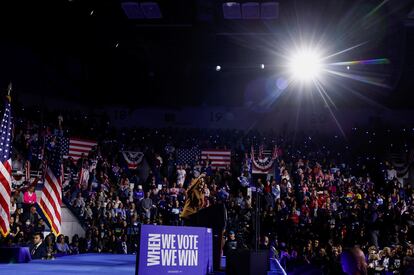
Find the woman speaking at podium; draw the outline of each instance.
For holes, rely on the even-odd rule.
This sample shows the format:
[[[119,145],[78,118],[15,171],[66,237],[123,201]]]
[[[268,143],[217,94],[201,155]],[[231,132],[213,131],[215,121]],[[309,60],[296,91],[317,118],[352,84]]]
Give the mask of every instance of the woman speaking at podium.
[[[207,183],[207,179],[206,174],[202,173],[199,177],[193,179],[187,190],[187,195],[184,207],[181,216],[186,226],[193,226],[211,228],[213,231],[213,258],[214,270],[219,270],[220,266],[220,261],[222,246],[222,237],[226,226],[227,214],[225,204],[220,201],[208,207],[204,207],[204,187]]]
[[[191,184],[186,191],[186,199],[184,207],[182,212],[180,216],[183,220],[186,226],[200,226],[197,220],[197,214],[199,210],[203,208],[204,204],[204,188],[205,184],[206,174],[203,173],[198,177],[192,180]]]

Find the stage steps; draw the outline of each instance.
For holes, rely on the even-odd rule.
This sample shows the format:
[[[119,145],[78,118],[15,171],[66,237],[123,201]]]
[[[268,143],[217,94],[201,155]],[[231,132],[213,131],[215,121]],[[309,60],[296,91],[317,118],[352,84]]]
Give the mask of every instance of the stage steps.
[[[65,203],[62,202],[61,211],[62,216],[61,233],[62,234],[71,238],[76,234],[80,237],[85,237],[85,230],[82,226],[80,222],[73,212],[67,207]],[[36,187],[36,193],[37,199],[36,208],[37,212],[40,216],[45,222],[46,226],[45,235],[49,234],[51,231],[51,227],[49,223],[41,209],[38,205],[40,201],[43,185],[43,183],[39,184]]]

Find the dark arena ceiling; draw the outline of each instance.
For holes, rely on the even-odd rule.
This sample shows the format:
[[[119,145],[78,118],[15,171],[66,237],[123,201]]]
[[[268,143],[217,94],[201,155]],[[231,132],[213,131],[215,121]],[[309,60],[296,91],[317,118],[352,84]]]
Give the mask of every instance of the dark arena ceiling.
[[[97,105],[120,104],[132,107],[147,106],[219,105],[236,106],[245,104],[248,98],[266,88],[268,82],[277,81],[289,44],[314,42],[331,54],[358,45],[355,49],[339,54],[334,62],[387,58],[389,63],[372,66],[356,65],[351,67],[352,77],[337,78],[334,85],[327,85],[326,91],[338,106],[352,106],[372,101],[390,107],[413,107],[414,39],[414,8],[413,1],[397,0],[360,0],[311,1],[307,0],[253,1],[183,0],[148,1],[90,0],[16,1],[2,0],[0,4],[1,35],[0,52],[1,87],[6,87],[9,81],[13,82],[17,95],[30,94],[39,95],[45,98],[54,97]],[[286,94],[294,92],[293,87],[279,96],[276,104],[294,104],[295,100]],[[221,71],[216,71],[216,65],[221,65]],[[362,75],[366,79],[362,82],[358,75]]]

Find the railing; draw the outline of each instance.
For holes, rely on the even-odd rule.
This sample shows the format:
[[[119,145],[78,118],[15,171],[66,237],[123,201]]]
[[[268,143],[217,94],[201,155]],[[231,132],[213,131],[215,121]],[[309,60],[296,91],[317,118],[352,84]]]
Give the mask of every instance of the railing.
[[[19,171],[25,181],[27,181],[31,182],[32,179],[38,178],[40,180],[37,182],[42,183],[42,181],[43,171],[39,170],[31,170],[30,173],[30,177],[28,180],[26,177],[24,171],[12,170],[12,177],[19,176]],[[64,174],[64,179],[67,180],[70,176],[69,172]],[[78,175],[76,173],[76,176],[74,176],[71,178],[75,181],[79,180],[78,179]]]
[[[62,200],[62,201],[66,206],[72,213],[81,226],[85,231],[88,229],[85,222],[83,218],[81,219],[76,212],[74,207],[70,204],[70,202],[63,197]]]

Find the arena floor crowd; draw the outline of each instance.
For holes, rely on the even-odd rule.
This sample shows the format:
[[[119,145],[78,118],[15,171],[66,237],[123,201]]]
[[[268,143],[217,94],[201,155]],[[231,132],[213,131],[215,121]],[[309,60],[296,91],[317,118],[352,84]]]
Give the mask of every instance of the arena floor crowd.
[[[322,270],[323,274],[342,274],[340,256],[343,251],[357,246],[365,253],[368,271],[372,274],[391,272],[395,274],[408,274],[414,270],[413,240],[414,234],[414,194],[411,179],[401,178],[391,159],[398,153],[407,159],[407,170],[412,165],[414,128],[395,129],[383,126],[370,129],[352,128],[346,136],[330,136],[251,131],[187,129],[141,129],[117,130],[109,124],[105,116],[95,117],[91,115],[42,113],[42,121],[37,119],[36,110],[18,112],[15,128],[13,166],[15,173],[9,237],[0,240],[3,245],[24,245],[32,242],[32,237],[45,229],[45,224],[36,211],[34,185],[21,179],[26,161],[30,161],[32,169],[42,169],[42,154],[47,154],[48,147],[53,146],[50,135],[82,136],[98,141],[98,146],[78,160],[66,159],[64,167],[67,176],[63,185],[64,202],[76,215],[86,230],[86,236],[56,236],[49,234],[44,241],[46,249],[37,257],[48,259],[61,255],[88,253],[108,253],[135,254],[140,224],[184,225],[180,216],[186,196],[186,188],[193,178],[205,172],[207,181],[204,191],[204,207],[219,203],[226,204],[228,215],[223,251],[224,255],[231,249],[248,249],[253,247],[253,225],[255,201],[249,190],[250,186],[257,187],[260,194],[260,249],[267,249],[288,271],[308,263]],[[215,170],[208,161],[197,159],[187,163],[177,163],[176,150],[195,147],[204,148],[225,148],[232,151],[232,164],[224,169]],[[245,158],[252,145],[272,148],[276,145],[279,149],[276,166],[270,177],[251,176]],[[129,169],[118,153],[126,149],[143,152],[147,165],[134,170]],[[83,173],[81,183],[78,179],[82,168]]]

